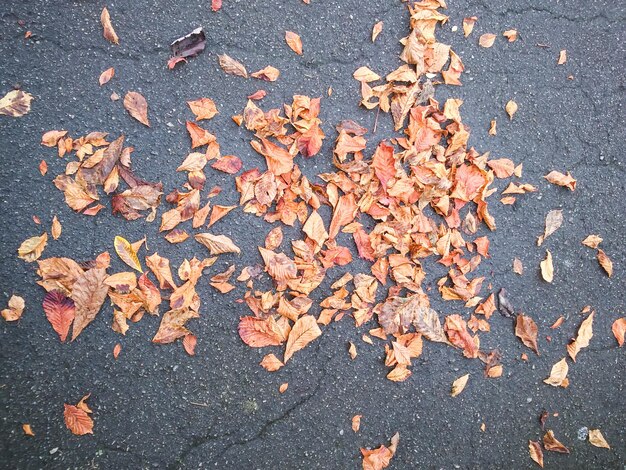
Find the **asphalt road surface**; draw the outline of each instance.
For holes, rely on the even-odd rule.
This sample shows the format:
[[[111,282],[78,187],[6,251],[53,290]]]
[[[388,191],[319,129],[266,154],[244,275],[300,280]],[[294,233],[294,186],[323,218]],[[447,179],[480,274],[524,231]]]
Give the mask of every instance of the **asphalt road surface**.
[[[97,130],[126,136],[138,175],[164,183],[165,193],[183,183],[186,175],[174,172],[190,148],[183,120],[191,118],[185,101],[205,96],[214,99],[221,113],[206,125],[216,134],[224,153],[238,155],[249,167],[261,161],[249,145],[250,133],[229,119],[243,109],[248,94],[263,86],[269,93],[262,107],[279,106],[298,94],[323,97],[321,118],[328,138],[319,156],[299,163],[309,177],[331,169],[335,123],[351,118],[372,130],[376,114],[358,107],[359,87],[351,73],[364,64],[384,75],[400,65],[398,40],[408,33],[407,5],[398,0],[312,0],[308,6],[298,0],[225,0],[222,10],[213,14],[208,0],[114,0],[107,3],[121,43],[116,47],[103,40],[99,18],[103,2],[52,0],[4,0],[0,5],[0,89],[3,95],[17,84],[35,96],[31,112],[21,119],[0,119],[1,304],[15,293],[25,297],[27,309],[18,324],[0,323],[0,468],[129,468],[328,469],[361,468],[359,447],[378,447],[398,431],[402,439],[389,468],[533,468],[527,443],[544,435],[537,420],[543,409],[551,413],[547,426],[572,450],[569,456],[546,451],[546,468],[622,468],[626,462],[626,350],[618,348],[609,328],[613,320],[625,314],[625,133],[624,72],[626,34],[623,2],[567,0],[448,1],[450,21],[438,33],[439,40],[452,45],[467,66],[462,87],[437,87],[437,98],[461,97],[463,121],[472,128],[471,146],[524,164],[524,180],[540,188],[511,206],[490,204],[499,229],[490,235],[492,256],[480,267],[495,289],[506,287],[514,304],[538,321],[541,355],[535,357],[514,335],[510,320],[495,314],[491,333],[481,335],[481,347],[501,349],[505,374],[497,380],[482,378],[482,363],[467,360],[456,350],[428,342],[406,383],[385,380],[384,350],[360,342],[361,333],[349,318],[326,327],[323,335],[275,374],[257,365],[266,352],[243,345],[236,332],[239,317],[249,312],[236,301],[243,288],[221,296],[203,279],[197,288],[203,300],[202,316],[192,327],[199,340],[195,357],[187,357],[180,344],[160,346],[150,342],[160,320],[146,317],[122,337],[110,329],[111,310],[107,306],[75,343],[61,344],[41,311],[43,289],[36,285],[35,267],[17,258],[16,249],[23,240],[42,231],[31,219],[36,214],[46,228],[55,213],[63,224],[63,237],[48,246],[44,255],[86,260],[112,247],[114,234],[134,241],[147,234],[149,249],[168,256],[174,264],[207,251],[193,242],[173,248],[158,233],[158,223],[130,222],[104,212],[94,219],[73,213],[51,181],[65,163],[39,144],[43,131],[63,128],[78,136]],[[570,368],[570,388],[558,389],[541,383],[577,330],[585,304],[597,310],[592,343]],[[239,209],[214,226],[245,249],[234,261],[239,267],[260,262],[257,250],[271,226]],[[202,25],[208,35],[205,53],[172,71],[166,69],[170,42]],[[556,271],[553,285],[541,281],[538,267],[546,251],[535,246],[548,210],[561,208],[565,223],[544,245],[553,253]],[[95,421],[94,436],[74,437],[63,424],[63,403],[75,403],[88,391]],[[226,52],[255,70],[271,64],[281,70],[281,78],[271,85],[223,74],[215,57]],[[148,99],[152,128],[146,128],[129,117],[120,103],[108,99],[113,91],[123,96],[128,89],[141,92]],[[592,232],[603,236],[603,248],[615,263],[615,275],[608,279],[596,262],[594,252],[579,243]],[[575,192],[551,185],[541,178],[552,169],[570,170],[579,182]],[[208,186],[222,184],[221,204],[238,202],[230,176],[208,170]],[[612,449],[599,449],[576,437],[580,428],[601,429]],[[284,45],[284,30],[299,32],[306,52],[298,57]],[[433,307],[443,313],[469,313],[458,302],[444,302],[432,294]],[[371,149],[377,140],[394,135],[389,117],[381,115]],[[465,392],[451,399],[450,383],[465,373],[472,374]],[[443,268],[428,261],[426,285],[434,288]],[[463,38],[461,20],[474,14],[479,18],[472,36]],[[478,37],[487,31],[500,35],[491,49],[478,48]],[[97,86],[100,72],[115,66],[116,77],[104,87]],[[373,23],[384,20],[384,31],[374,45],[369,40]],[[343,272],[340,268],[315,293],[317,301]],[[520,105],[511,123],[503,109],[510,98]],[[500,33],[512,27],[520,32],[518,41],[508,44]],[[512,258],[519,257],[526,268],[523,277],[512,273]],[[361,430],[354,434],[349,423],[354,414],[363,414]],[[347,341],[358,343],[359,355],[353,362],[347,353]],[[37,167],[41,158],[48,160],[49,173],[41,177]],[[498,120],[498,136],[488,137],[489,121]],[[21,424],[30,422],[36,437],[23,436]],[[548,328],[562,314],[568,319],[559,330]],[[366,272],[368,264],[356,260],[348,269]],[[567,64],[556,66],[560,49],[567,49]],[[110,352],[118,341],[124,347],[117,361]],[[287,393],[277,393],[282,382],[290,383]],[[213,274],[229,264],[220,258]],[[115,258],[113,273],[124,266]]]

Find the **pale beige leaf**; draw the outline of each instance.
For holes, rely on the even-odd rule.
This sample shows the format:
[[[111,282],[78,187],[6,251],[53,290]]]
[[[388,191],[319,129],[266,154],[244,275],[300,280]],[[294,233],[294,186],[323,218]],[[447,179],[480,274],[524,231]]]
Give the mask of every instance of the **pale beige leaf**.
[[[589,441],[592,445],[597,447],[610,449],[610,446],[599,429],[589,430]]]
[[[591,234],[593,235],[591,235],[587,236],[582,242],[582,244],[590,248],[595,249],[596,249],[603,240],[600,236]]]
[[[125,108],[133,118],[150,128],[150,124],[148,118],[148,105],[146,99],[140,93],[133,91],[129,91],[125,96],[123,104]]]
[[[371,39],[373,43],[374,42],[375,42],[378,36],[379,36],[383,29],[383,25],[384,25],[383,21],[379,21],[373,26]]]
[[[0,115],[4,115],[12,117],[22,117],[30,111],[31,103],[33,97],[32,95],[21,90],[12,90],[5,95],[0,101]]]
[[[239,76],[244,78],[248,78],[248,74],[246,69],[243,64],[234,59],[226,54],[218,55],[218,59],[220,67],[228,74]]]
[[[567,51],[565,50],[561,50],[559,54],[558,62],[557,63],[558,65],[562,65],[566,63],[567,59]]]
[[[302,42],[300,37],[297,33],[290,31],[285,31],[285,39],[287,44],[296,54],[301,55],[303,54],[303,49]]]
[[[581,349],[589,346],[590,341],[593,336],[593,321],[595,313],[591,311],[591,314],[582,322],[580,328],[579,326],[578,333],[576,339],[567,345],[567,350],[569,355],[575,363],[576,362],[576,358]]]
[[[517,111],[518,110],[518,106],[516,102],[512,100],[509,100],[504,108],[512,121],[513,117]]]
[[[11,322],[16,321],[20,319],[23,313],[25,306],[25,302],[23,298],[16,295],[12,295],[8,302],[7,308],[2,310],[1,314],[5,321]]]
[[[195,240],[207,247],[209,250],[211,255],[217,255],[227,253],[240,253],[241,251],[239,247],[235,245],[233,241],[228,237],[224,235],[215,235],[208,233],[199,233],[194,236]]]
[[[543,242],[559,228],[560,228],[563,222],[563,214],[562,210],[552,210],[548,212],[545,221],[545,225],[544,234],[538,237],[537,244],[539,246],[541,246]]]
[[[481,35],[479,39],[479,45],[484,48],[488,48],[492,47],[496,38],[496,35],[492,33],[486,33],[482,35]]]
[[[288,338],[284,358],[284,364],[292,357],[294,353],[300,350],[314,340],[319,337],[322,333],[315,319],[312,315],[304,315],[297,320],[290,333]]]
[[[274,354],[270,353],[265,356],[264,357],[260,364],[264,369],[271,372],[279,370],[280,368],[284,366],[283,362],[278,359]]]
[[[544,464],[543,459],[543,452],[539,443],[535,441],[529,440],[529,452],[531,459],[535,462],[541,467],[543,468]]]
[[[101,22],[103,29],[103,35],[106,40],[114,44],[119,44],[119,39],[112,25],[108,8],[104,7],[101,13]]]
[[[544,379],[544,383],[553,386],[557,387],[559,386],[563,387],[567,387],[568,383],[567,375],[569,368],[565,357],[552,366],[550,375],[548,378]]]
[[[546,250],[546,258],[540,263],[541,271],[543,279],[547,282],[552,283],[554,274],[554,270],[551,252],[548,250]]]
[[[523,274],[523,265],[521,260],[517,258],[515,258],[513,262],[513,270],[516,274],[521,275]]]
[[[359,431],[362,415],[356,415],[352,417],[351,424],[352,429],[355,433]]]
[[[454,381],[452,385],[451,396],[455,397],[461,393],[464,389],[467,383],[469,378],[469,374],[467,374],[460,377]]]
[[[18,249],[18,257],[28,262],[36,261],[41,255],[43,251],[47,244],[48,237],[47,233],[43,233],[41,236],[32,237],[26,240],[22,243]]]
[[[56,215],[53,218],[51,227],[51,231],[52,237],[56,240],[61,236],[62,232],[62,226],[58,219]]]

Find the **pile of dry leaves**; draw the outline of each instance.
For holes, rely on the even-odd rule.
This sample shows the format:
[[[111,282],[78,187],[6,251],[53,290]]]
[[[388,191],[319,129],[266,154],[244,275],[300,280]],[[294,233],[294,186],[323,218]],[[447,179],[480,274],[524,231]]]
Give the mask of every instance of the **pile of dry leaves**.
[[[251,95],[241,113],[232,119],[250,132],[252,149],[264,158],[264,165],[247,169],[236,155],[222,155],[217,137],[199,123],[218,114],[218,107],[209,97],[187,102],[195,118],[186,122],[191,150],[176,170],[187,173],[187,183],[164,196],[169,208],[161,212],[160,229],[168,243],[179,244],[193,238],[209,258],[185,260],[176,270],[176,280],[168,259],[156,253],[139,257],[146,239],[132,243],[116,236],[113,249],[132,270],[109,274],[110,257],[106,252],[89,261],[41,257],[48,240],[47,233],[27,239],[18,250],[20,258],[38,264],[39,283],[46,291],[42,310],[61,340],[77,338],[108,302],[112,328],[122,335],[146,313],[157,316],[164,300],[168,304],[152,342],[169,344],[180,338],[186,351],[193,356],[197,339],[186,324],[201,316],[201,300],[196,289],[204,270],[212,266],[218,257],[241,252],[234,239],[207,230],[238,207],[275,225],[258,248],[263,265],[231,267],[210,277],[209,284],[223,294],[244,286],[238,332],[245,344],[257,348],[274,347],[260,363],[270,373],[279,370],[299,351],[318,338],[327,324],[351,317],[356,326],[368,328],[362,339],[368,345],[380,341],[389,380],[400,382],[410,378],[412,361],[421,355],[426,341],[443,343],[485,364],[485,377],[496,378],[503,374],[500,352],[481,349],[480,335],[490,333],[490,319],[496,310],[514,319],[515,333],[527,347],[539,355],[537,325],[530,315],[514,311],[503,289],[496,293],[476,272],[482,261],[490,256],[488,236],[475,236],[481,224],[495,231],[496,223],[488,208],[500,179],[509,181],[498,202],[509,206],[536,187],[522,179],[522,166],[507,158],[494,158],[469,146],[470,131],[461,119],[461,99],[448,99],[442,105],[434,97],[437,84],[460,85],[464,64],[450,46],[436,41],[436,27],[447,22],[444,0],[426,0],[409,5],[410,34],[402,40],[401,66],[384,77],[364,65],[353,73],[360,86],[360,106],[390,115],[400,136],[381,141],[371,156],[366,151],[369,130],[348,119],[337,124],[332,157],[335,169],[312,181],[299,170],[299,159],[318,157],[326,136],[321,126],[321,99],[298,95],[281,108],[263,109],[256,103],[267,94],[262,89]],[[154,221],[163,195],[163,184],[144,181],[131,170],[132,147],[124,147],[124,135],[110,142],[102,131],[71,138],[65,130],[45,132],[41,145],[57,149],[58,156],[67,159],[66,171],[52,180],[71,209],[93,217],[101,211],[103,193],[110,196],[112,212],[130,220]],[[439,294],[445,301],[460,301],[471,313],[442,315],[432,309],[424,284],[428,259],[446,267],[448,273],[437,281]],[[369,272],[348,272],[334,282],[315,315],[313,294],[335,267],[352,263],[354,253],[372,264]],[[212,187],[203,200],[208,168],[232,175],[233,187],[239,194],[239,206],[213,203],[223,188]],[[173,43],[170,68],[204,50],[204,33],[199,29]],[[93,423],[84,397],[76,406],[66,405],[65,416],[68,427],[76,434],[92,433]],[[364,469],[380,469],[388,466],[400,439],[396,434],[388,447],[362,451]],[[594,312],[587,308],[577,338],[565,348],[572,361],[590,343]],[[15,90],[0,101],[0,113],[19,116],[28,112],[32,96]],[[149,127],[147,100],[131,90],[122,101],[131,116]],[[567,387],[568,362],[565,357],[554,366],[546,384]],[[245,66],[224,53],[218,61],[225,72],[248,79]],[[613,269],[610,259],[597,245],[603,240],[594,234],[582,243],[597,251],[600,263],[610,277]],[[563,224],[562,211],[550,211],[539,245]],[[574,192],[577,181],[569,174],[551,171],[544,178]],[[24,301],[15,296],[1,314],[9,321],[17,320],[24,309]],[[106,7],[101,15],[105,38],[116,45],[119,41]],[[262,81],[276,81],[281,72],[270,66],[249,75]],[[302,227],[302,237],[283,244],[282,225]],[[549,430],[542,443],[546,450],[569,452]],[[552,283],[555,269],[549,250],[540,268],[544,279]],[[284,37],[292,51],[303,55],[302,40],[289,30]],[[626,319],[621,318],[612,326],[619,345],[623,345]],[[264,273],[274,281],[272,290],[258,290],[254,284]],[[452,397],[461,393],[469,380],[469,373],[453,382]],[[530,456],[542,466],[541,444],[531,441]],[[481,47],[492,47],[497,35],[485,34],[478,41]],[[469,37],[477,17],[465,18],[462,29]],[[55,217],[50,230],[54,239],[61,235],[61,225]],[[100,76],[101,87],[115,75],[112,67]],[[510,100],[505,107],[511,120],[519,107]],[[372,41],[382,32],[383,22],[374,25]],[[350,342],[348,352],[354,360],[358,353],[357,345]],[[523,265],[516,258],[513,270],[522,275]],[[503,34],[511,42],[518,36],[512,29]],[[358,430],[361,416],[354,416],[353,429]],[[491,122],[490,134],[496,134],[496,121]],[[44,175],[48,167],[43,160],[39,168]],[[213,1],[213,10],[219,10],[221,1]]]

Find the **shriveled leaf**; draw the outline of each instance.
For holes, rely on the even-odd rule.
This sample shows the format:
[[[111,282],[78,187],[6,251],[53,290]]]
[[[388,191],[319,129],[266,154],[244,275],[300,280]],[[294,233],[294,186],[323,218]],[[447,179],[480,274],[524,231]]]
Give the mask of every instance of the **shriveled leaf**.
[[[610,446],[599,429],[595,429],[593,430],[589,430],[589,434],[588,437],[589,441],[593,446],[603,448],[610,449]]]
[[[64,417],[65,423],[67,427],[73,434],[78,435],[93,434],[93,429],[94,423],[92,419],[89,415],[91,411],[85,402],[88,399],[89,395],[83,397],[76,406],[65,404]]]
[[[252,347],[278,346],[282,344],[285,339],[277,323],[272,316],[265,319],[249,316],[240,318],[238,332],[241,339],[248,345]]]
[[[383,21],[379,21],[373,26],[371,40],[372,38],[372,42],[375,42],[378,36],[379,36],[383,29],[383,25],[384,25]]]
[[[172,289],[176,288],[176,283],[173,281],[169,259],[162,257],[155,252],[155,253],[148,257],[146,257],[146,263],[148,267],[154,274],[158,278],[160,289]]]
[[[598,248],[599,244],[604,240],[599,236],[594,234],[587,236],[582,242],[582,244],[590,248],[594,249]]]
[[[248,74],[246,69],[243,64],[234,59],[226,54],[218,55],[218,59],[220,67],[228,74],[239,76],[244,78],[248,78]]]
[[[540,443],[536,441],[529,440],[529,452],[531,459],[536,462],[542,469],[544,465],[543,458],[543,452]]]
[[[215,136],[205,129],[190,121],[186,121],[186,127],[192,141],[192,149],[205,145],[216,140]]]
[[[94,320],[102,305],[107,295],[108,287],[104,282],[107,277],[106,270],[102,268],[93,268],[80,275],[74,284],[71,297],[75,305],[75,318],[73,324],[72,341],[76,339],[81,332]]]
[[[63,293],[55,290],[46,293],[43,302],[43,309],[48,320],[63,343],[66,339],[70,328],[75,316],[75,305],[74,301]]]
[[[389,466],[390,462],[396,451],[399,440],[399,433],[396,433],[392,438],[389,447],[383,445],[373,450],[362,448],[360,450],[363,456],[362,466],[363,470],[381,470]]]
[[[613,275],[613,262],[606,254],[602,249],[598,249],[597,254],[597,259],[600,265],[605,271],[609,278]]]
[[[199,233],[194,236],[195,240],[207,247],[209,250],[211,255],[217,255],[227,253],[240,253],[241,251],[239,247],[235,245],[233,241],[228,237],[224,235],[215,235],[208,233]]]
[[[276,68],[271,66],[268,66],[258,71],[254,72],[250,74],[251,77],[266,81],[273,82],[278,79],[280,75],[280,71]]]
[[[537,341],[538,329],[536,324],[532,318],[525,315],[521,314],[517,316],[515,331],[515,334],[522,342],[526,346],[531,349],[536,353],[539,354]]]
[[[469,378],[469,374],[465,374],[454,381],[452,385],[451,396],[455,397],[461,393],[464,389],[467,383]]]
[[[504,37],[508,38],[508,42],[513,42],[517,40],[518,36],[518,31],[514,29],[509,29],[511,30],[507,30],[502,33]]]
[[[36,261],[41,255],[43,251],[47,244],[48,237],[47,233],[43,233],[41,236],[32,237],[26,240],[22,243],[18,249],[18,257],[28,262]]]
[[[556,452],[569,454],[570,452],[568,448],[555,438],[553,430],[548,430],[543,437],[543,444],[546,450]]]
[[[362,415],[356,415],[352,417],[351,421],[351,425],[352,429],[355,433],[359,431]]]
[[[296,54],[301,55],[303,54],[303,49],[302,42],[300,37],[297,33],[290,31],[285,31],[285,40],[287,44]]]
[[[302,349],[322,334],[315,318],[311,315],[304,315],[297,320],[290,332],[287,342],[284,358],[285,363],[292,357],[294,353]]]
[[[148,105],[146,100],[143,95],[137,92],[133,91],[129,91],[125,96],[123,103],[125,108],[133,118],[140,122],[150,128],[150,124],[148,118]]]
[[[567,51],[565,50],[561,50],[559,54],[559,57],[557,63],[558,65],[562,65],[566,63],[567,59]]]
[[[464,18],[462,24],[465,38],[466,37],[468,37],[471,33],[478,18],[475,16],[471,16],[473,17],[468,17]]]
[[[567,375],[569,368],[565,357],[552,366],[550,375],[548,378],[544,379],[544,383],[556,387],[560,386],[564,388],[568,386],[569,382],[567,378]]]
[[[540,263],[541,271],[543,279],[547,282],[552,283],[554,275],[554,270],[551,252],[548,250],[546,250],[546,258]]]
[[[130,242],[129,242],[124,238],[120,236],[116,236],[114,240],[114,247],[116,252],[122,261],[132,268],[142,273],[144,272],[142,268],[136,252],[133,248]]]
[[[590,341],[593,336],[593,321],[595,313],[591,311],[591,313],[581,324],[578,330],[577,337],[571,342],[567,346],[567,350],[569,355],[575,363],[576,362],[576,358],[581,349],[589,346]]]
[[[17,117],[21,117],[25,115],[30,111],[31,103],[33,97],[32,95],[21,90],[12,90],[5,95],[0,101],[0,115],[3,115],[16,118]]]
[[[103,29],[103,35],[106,40],[114,44],[119,44],[119,39],[112,25],[108,8],[104,7],[101,13],[101,22]]]
[[[576,189],[577,180],[573,178],[570,173],[564,174],[557,171],[552,171],[543,177],[551,183],[556,185],[565,187],[572,191]]]
[[[23,298],[16,295],[12,295],[8,302],[7,308],[2,310],[1,314],[5,321],[11,322],[12,321],[16,321],[20,319],[23,313],[25,306],[25,302]]]

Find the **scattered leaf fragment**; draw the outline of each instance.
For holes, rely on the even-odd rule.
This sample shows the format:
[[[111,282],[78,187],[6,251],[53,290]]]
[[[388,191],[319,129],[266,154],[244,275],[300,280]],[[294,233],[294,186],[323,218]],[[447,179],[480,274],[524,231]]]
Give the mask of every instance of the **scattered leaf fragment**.
[[[197,343],[197,337],[192,334],[188,334],[183,337],[183,346],[185,350],[185,351],[188,355],[193,356],[195,355],[195,350]]]
[[[53,218],[51,226],[51,232],[53,239],[57,240],[61,235],[62,233],[62,226],[58,219],[56,215]]]
[[[23,313],[25,306],[25,302],[23,298],[16,295],[12,295],[8,302],[7,308],[2,310],[1,314],[5,321],[11,322],[19,320]]]
[[[562,358],[560,361],[553,365],[549,378],[544,379],[544,383],[556,387],[560,386],[564,388],[568,386],[569,382],[567,378],[568,369],[569,369],[566,358]]]
[[[478,18],[475,16],[471,16],[473,17],[467,17],[463,19],[463,23],[462,24],[463,26],[464,36],[467,37],[470,35],[474,28],[476,22]]]
[[[222,7],[222,0],[212,0],[211,4],[211,8],[213,12],[215,12],[219,11]]]
[[[597,447],[610,449],[609,445],[605,439],[600,429],[595,429],[593,430],[589,430],[589,436],[588,434],[589,441],[593,446]]]
[[[210,119],[214,117],[218,112],[214,101],[209,98],[202,98],[195,100],[186,102],[195,116],[197,121],[205,119]]]
[[[523,266],[522,261],[518,258],[514,258],[513,263],[513,270],[516,274],[521,275],[523,274]]]
[[[303,54],[303,49],[302,42],[300,37],[297,33],[290,31],[285,31],[285,40],[287,44],[296,54],[301,55]]]
[[[511,121],[518,109],[518,106],[516,102],[512,100],[509,100],[506,104],[505,109],[509,117]]]
[[[24,434],[28,436],[35,436],[35,435],[30,424],[23,424],[22,427]]]
[[[481,35],[479,39],[479,45],[484,48],[488,48],[492,47],[496,38],[496,35],[492,33],[486,33],[482,35]]]
[[[360,427],[360,423],[361,421],[362,415],[356,415],[352,417],[351,424],[352,429],[355,433],[359,431]]]
[[[266,371],[273,372],[278,370],[284,366],[283,362],[278,359],[274,354],[271,353],[264,356],[260,364]]]
[[[560,228],[563,222],[563,210],[552,210],[548,212],[545,221],[545,225],[544,234],[540,236],[537,241],[537,245],[541,246],[543,242],[559,228]]]
[[[115,73],[115,70],[112,66],[101,73],[99,77],[99,85],[102,86],[107,83],[113,78]]]
[[[609,278],[613,275],[613,262],[606,254],[602,249],[598,249],[597,254],[597,259],[600,265],[604,270],[607,274]]]
[[[529,440],[529,451],[531,459],[536,462],[542,469],[544,465],[543,460],[543,452],[541,448],[540,443],[536,441]]]
[[[194,236],[195,240],[207,247],[209,250],[211,255],[217,255],[227,253],[240,253],[241,251],[230,238],[224,235],[215,235],[208,233],[199,233]]]
[[[513,29],[511,29],[503,32],[503,36],[507,38],[508,40],[508,42],[512,42],[516,41],[518,37],[518,33],[517,30]]]
[[[282,383],[279,387],[279,393],[285,393],[288,388],[289,384],[286,382],[284,383]]]
[[[488,132],[489,135],[493,136],[497,135],[497,122],[494,118],[494,120],[491,120],[490,125]]]
[[[113,349],[113,356],[116,361],[121,351],[122,347],[120,343],[116,343],[116,344]]]
[[[545,281],[552,284],[554,274],[554,270],[551,252],[548,250],[546,250],[546,257],[540,264],[542,276]]]
[[[566,187],[572,191],[576,190],[577,179],[576,181],[568,171],[566,175],[557,171],[551,171],[550,173],[544,176],[544,178],[553,184],[560,186]]]
[[[454,381],[452,385],[451,396],[454,397],[458,396],[464,389],[467,383],[469,378],[469,374],[465,374]]]
[[[12,90],[5,95],[0,101],[0,115],[4,115],[12,117],[22,117],[30,111],[31,102],[33,98],[32,95],[21,90]]]
[[[218,55],[218,59],[220,67],[228,74],[242,77],[244,78],[248,78],[248,74],[246,69],[243,64],[234,59],[226,54],[221,54],[223,55]]]
[[[619,347],[621,347],[624,345],[626,333],[626,317],[620,318],[614,321],[612,325],[612,331],[618,343]]]
[[[599,244],[604,240],[599,236],[594,234],[587,236],[582,242],[582,244],[590,248],[594,249],[598,248]]]
[[[399,441],[399,433],[396,433],[391,439],[389,447],[382,445],[376,449],[370,450],[362,448],[360,450],[363,456],[362,466],[363,470],[381,470],[389,466],[391,459],[396,452]]]
[[[374,42],[375,42],[378,36],[379,36],[383,29],[383,25],[384,25],[383,21],[379,21],[373,26],[371,39],[373,43]]]
[[[553,430],[548,430],[543,437],[543,443],[545,450],[552,451],[556,452],[569,454],[570,453],[569,449],[558,440],[555,438]]]
[[[349,347],[348,351],[352,360],[354,360],[357,356],[357,352],[356,347],[353,342],[349,342]]]
[[[567,59],[567,51],[565,50],[561,50],[559,54],[558,62],[557,63],[558,65],[562,65],[566,63]]]
[[[140,93],[133,91],[129,91],[125,96],[123,104],[125,108],[133,118],[140,122],[150,128],[150,124],[148,118],[148,105],[146,99]]]
[[[45,160],[41,160],[39,167],[40,174],[44,177],[48,170],[48,166],[46,161]]]
[[[103,35],[106,40],[114,44],[119,44],[119,39],[112,25],[108,8],[104,7],[101,13],[101,22],[103,29]]]

